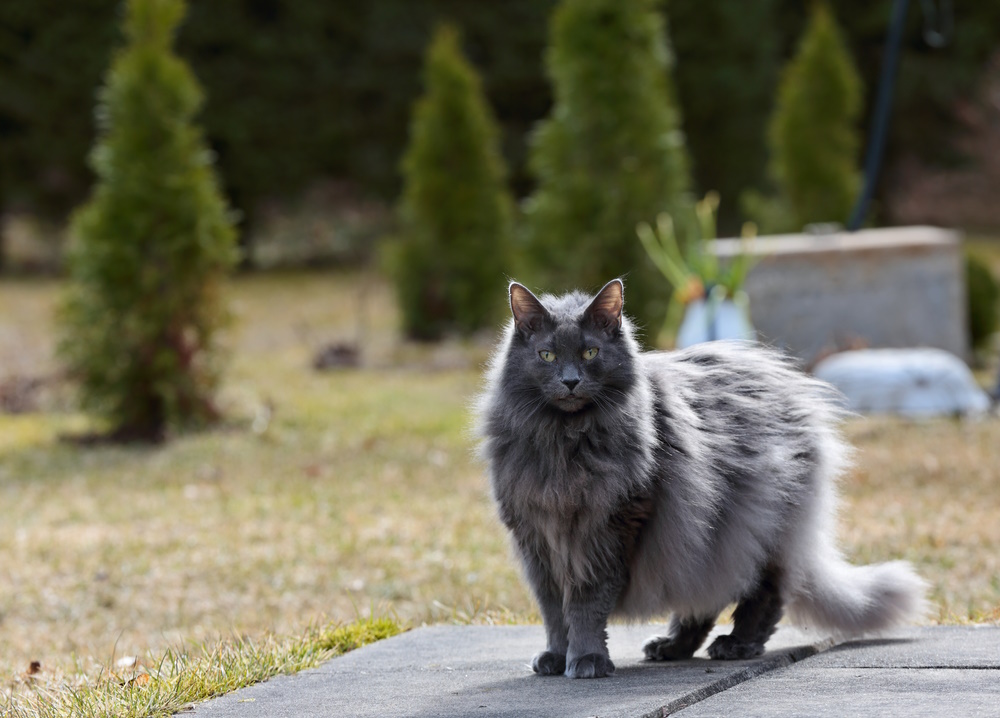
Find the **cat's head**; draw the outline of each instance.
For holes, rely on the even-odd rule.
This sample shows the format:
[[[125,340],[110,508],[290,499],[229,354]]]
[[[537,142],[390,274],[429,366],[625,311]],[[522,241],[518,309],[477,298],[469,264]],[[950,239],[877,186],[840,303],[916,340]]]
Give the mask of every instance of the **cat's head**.
[[[623,401],[634,379],[636,346],[631,336],[628,320],[624,315],[624,286],[620,279],[607,283],[594,297],[578,292],[557,296],[543,295],[539,298],[521,284],[511,282],[509,289],[513,326],[506,359],[510,378],[515,380],[521,392],[534,392],[533,399],[563,412],[574,413],[618,405]]]

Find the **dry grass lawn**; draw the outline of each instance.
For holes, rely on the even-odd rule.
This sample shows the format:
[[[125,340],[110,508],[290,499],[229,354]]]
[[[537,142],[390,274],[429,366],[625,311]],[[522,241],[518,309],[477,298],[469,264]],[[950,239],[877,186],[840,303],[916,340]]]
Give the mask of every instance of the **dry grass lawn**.
[[[406,622],[537,620],[491,508],[483,472],[472,456],[468,411],[488,348],[478,343],[415,348],[397,340],[391,297],[381,281],[356,275],[298,274],[241,278],[232,289],[238,319],[231,338],[233,359],[223,397],[228,422],[212,432],[183,436],[157,448],[80,447],[58,440],[61,433],[86,430],[89,420],[73,412],[64,389],[43,389],[36,412],[0,415],[0,688],[19,684],[31,661],[41,662],[43,680],[97,673],[113,656],[159,654],[171,647],[233,635],[291,634],[323,620],[348,620],[376,609],[393,612]],[[910,558],[931,583],[937,621],[1000,620],[1000,421],[907,423],[884,418],[851,422],[846,431],[860,449],[857,469],[843,481],[842,533],[848,554],[859,561]],[[53,373],[51,310],[58,288],[55,282],[2,280],[0,284],[0,380]],[[319,373],[310,368],[312,353],[325,342],[361,338],[364,350],[363,368]]]

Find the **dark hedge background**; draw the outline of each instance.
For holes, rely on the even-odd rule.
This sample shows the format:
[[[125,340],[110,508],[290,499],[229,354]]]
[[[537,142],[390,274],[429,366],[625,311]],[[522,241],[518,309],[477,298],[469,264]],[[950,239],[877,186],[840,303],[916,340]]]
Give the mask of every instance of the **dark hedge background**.
[[[347,179],[360,193],[392,200],[399,191],[399,160],[405,144],[410,108],[418,94],[421,59],[433,25],[447,18],[462,27],[466,54],[479,71],[500,124],[514,192],[523,197],[532,186],[525,167],[527,134],[549,109],[550,95],[542,61],[553,0],[464,1],[460,0],[373,0],[361,4],[320,0],[192,0],[178,42],[179,53],[189,61],[208,95],[201,121],[218,156],[220,172],[229,197],[250,223],[261,200],[293,196],[318,178]],[[0,209],[22,209],[59,219],[86,197],[92,179],[84,161],[94,138],[94,94],[119,38],[119,0],[6,0],[0,4]],[[723,229],[735,226],[738,192],[761,185],[766,158],[764,131],[781,67],[795,47],[809,4],[800,0],[669,0],[663,4],[677,61],[676,83],[698,191],[716,188],[723,194]],[[924,18],[920,3],[911,3],[889,143],[889,159],[912,153],[927,161],[952,166],[971,160],[952,150],[953,108],[958,98],[969,97],[991,53],[1000,45],[1000,2],[956,2],[954,32],[946,47],[934,50],[923,40]],[[876,86],[892,0],[831,2],[865,82],[867,120]]]

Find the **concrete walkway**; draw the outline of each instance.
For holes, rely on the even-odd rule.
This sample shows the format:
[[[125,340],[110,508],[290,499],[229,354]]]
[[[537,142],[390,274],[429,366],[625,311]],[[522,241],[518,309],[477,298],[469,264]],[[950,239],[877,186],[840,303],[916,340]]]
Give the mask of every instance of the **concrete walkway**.
[[[314,670],[272,680],[197,706],[192,715],[202,718],[314,718],[336,716],[506,717],[537,716],[599,718],[678,715],[684,718],[710,716],[768,717],[785,716],[895,716],[1000,717],[1000,627],[951,627],[911,628],[889,638],[840,644],[785,626],[771,639],[766,655],[749,661],[724,662],[707,660],[703,652],[691,660],[669,664],[643,662],[641,644],[648,636],[665,631],[665,626],[611,626],[609,648],[617,667],[615,676],[597,681],[535,676],[527,663],[544,642],[541,626],[437,626],[416,630],[339,657]]]

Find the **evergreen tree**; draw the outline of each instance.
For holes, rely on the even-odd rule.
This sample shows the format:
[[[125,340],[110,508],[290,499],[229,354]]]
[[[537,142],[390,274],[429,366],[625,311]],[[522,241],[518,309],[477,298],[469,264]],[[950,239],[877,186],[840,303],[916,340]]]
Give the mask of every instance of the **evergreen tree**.
[[[717,0],[707,3],[702,0],[668,0],[666,5],[672,30],[673,48],[677,58],[675,76],[679,106],[683,108],[683,127],[692,164],[692,175],[699,194],[717,191],[722,199],[719,209],[719,232],[724,236],[738,234],[741,223],[738,200],[743,191],[763,185],[767,160],[767,127],[779,74],[783,36],[776,22],[778,18],[778,0]]]
[[[62,308],[61,354],[80,383],[82,404],[109,420],[114,439],[157,440],[168,427],[191,426],[216,418],[213,395],[220,377],[216,335],[227,316],[221,305],[220,282],[236,260],[235,230],[213,172],[213,159],[193,118],[202,102],[202,94],[187,65],[171,51],[176,28],[184,13],[184,0],[128,0],[124,25],[127,46],[114,57],[99,97],[97,112],[99,137],[90,159],[98,180],[90,201],[75,213],[71,230],[75,238],[69,260],[71,286]]]
[[[817,2],[796,54],[785,69],[779,88],[776,108],[769,127],[769,139],[772,155],[770,172],[778,188],[777,208],[765,209],[757,218],[765,231],[788,230],[799,231],[808,223],[846,222],[862,181],[857,162],[860,145],[858,122],[862,99],[861,82],[832,13],[826,5]]]
[[[462,56],[458,32],[451,26],[439,27],[427,51],[424,73],[425,93],[414,107],[408,148],[403,161],[404,190],[400,209],[402,234],[390,261],[406,332],[413,338],[433,340],[452,330],[465,335],[490,325],[499,314],[498,293],[489,288],[502,286],[509,268],[509,240],[512,202],[505,185],[505,169],[498,145],[498,131],[475,71]]]
[[[635,228],[639,221],[652,221],[675,202],[689,187],[688,165],[670,75],[671,59],[662,17],[654,10],[654,0],[564,0],[553,15],[547,65],[556,100],[549,118],[541,123],[534,136],[530,161],[539,186],[526,205],[527,236],[543,283],[549,289],[596,288],[615,276],[625,276],[630,311],[644,326],[658,325],[665,311],[667,295],[660,277],[637,239]]]

